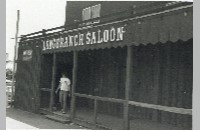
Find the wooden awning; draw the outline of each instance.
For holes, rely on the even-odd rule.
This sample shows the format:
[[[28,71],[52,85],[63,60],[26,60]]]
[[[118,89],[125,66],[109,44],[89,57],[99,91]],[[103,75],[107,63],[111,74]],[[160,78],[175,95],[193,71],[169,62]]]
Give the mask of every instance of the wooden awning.
[[[44,38],[40,38],[39,41],[40,42],[39,46],[43,49],[42,53],[64,52],[89,50],[98,49],[122,47],[126,46],[135,45],[135,46],[142,45],[161,43],[165,43],[169,41],[174,42],[179,40],[186,41],[193,38],[193,7],[192,3],[187,5],[178,7],[170,9],[152,13],[130,18],[125,19],[118,21],[116,21],[83,27],[80,27],[60,33],[56,33],[56,35],[52,36],[48,36]],[[90,44],[87,44],[87,36],[89,36],[91,40],[97,40]],[[98,43],[98,39],[104,39],[103,42]],[[70,38],[72,36],[72,40],[70,45]],[[68,43],[66,45],[64,44],[67,40]],[[94,32],[95,38],[92,37]],[[82,33],[82,39],[80,39],[81,35]],[[24,43],[24,47],[27,45]],[[116,37],[113,39],[111,38]]]
[[[160,43],[165,43],[168,41],[175,42],[179,40],[186,41],[189,39],[193,38],[193,10],[192,6],[187,8],[182,8],[184,9],[178,8],[181,10],[175,10],[170,12],[166,11],[157,15],[136,19],[138,20],[133,20],[131,25],[130,26],[132,40],[134,45],[144,44],[145,45],[149,43],[153,44]]]

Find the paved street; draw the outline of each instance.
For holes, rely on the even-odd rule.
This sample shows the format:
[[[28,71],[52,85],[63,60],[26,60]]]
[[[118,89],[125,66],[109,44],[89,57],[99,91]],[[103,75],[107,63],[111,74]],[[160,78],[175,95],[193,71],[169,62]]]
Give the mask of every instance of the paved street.
[[[7,108],[6,113],[6,129],[83,129],[83,127],[81,127],[75,124],[64,124],[47,119],[43,116],[38,114],[35,114],[31,113],[16,109],[11,108]]]

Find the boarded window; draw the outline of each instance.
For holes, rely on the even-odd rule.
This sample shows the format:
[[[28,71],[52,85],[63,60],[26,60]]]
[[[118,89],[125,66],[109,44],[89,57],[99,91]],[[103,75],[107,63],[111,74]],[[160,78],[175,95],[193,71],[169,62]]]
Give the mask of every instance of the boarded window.
[[[83,21],[91,19],[100,17],[100,13],[101,5],[99,4],[97,5],[83,9],[82,14],[82,19]],[[89,23],[89,21],[87,24],[95,23],[99,23],[100,21],[99,20],[95,20],[95,21]]]
[[[96,18],[100,17],[100,9],[101,7],[99,3],[98,5],[92,6],[91,9],[91,18]],[[92,23],[99,23],[100,21],[101,20],[96,20]]]
[[[82,19],[83,21],[91,19],[91,7],[83,9],[82,14]]]
[[[95,18],[100,17],[100,9],[101,7],[99,3],[98,5],[92,6],[91,9],[91,18]]]

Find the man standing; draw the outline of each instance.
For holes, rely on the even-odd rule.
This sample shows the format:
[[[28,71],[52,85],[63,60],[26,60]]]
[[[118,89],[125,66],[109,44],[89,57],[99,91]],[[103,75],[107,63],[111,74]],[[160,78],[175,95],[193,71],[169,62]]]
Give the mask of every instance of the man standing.
[[[69,95],[71,82],[69,78],[66,78],[68,77],[64,74],[62,74],[62,78],[61,76],[59,83],[60,82],[59,86],[56,91],[57,94],[60,88],[59,102],[61,103],[62,110],[61,110],[64,115],[66,113],[67,105],[67,95]]]

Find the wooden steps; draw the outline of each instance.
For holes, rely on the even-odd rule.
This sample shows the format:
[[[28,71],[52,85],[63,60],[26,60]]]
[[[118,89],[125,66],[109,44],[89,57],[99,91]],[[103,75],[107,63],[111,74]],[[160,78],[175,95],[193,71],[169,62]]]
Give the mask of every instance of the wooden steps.
[[[91,122],[86,121],[81,119],[76,118],[72,121],[76,124],[92,130],[112,130],[112,129],[105,126],[99,124],[95,124]]]
[[[68,119],[64,118],[63,118],[59,116],[57,116],[53,114],[54,115],[45,115],[46,118],[53,120],[57,122],[63,123],[64,124],[68,124],[72,122]]]
[[[52,112],[46,109],[40,109],[40,113],[42,114],[48,119],[58,122],[65,124],[69,124],[72,123],[72,119],[71,121],[70,117],[69,113],[65,114],[61,113],[60,111],[56,111]],[[74,123],[85,128],[97,130],[112,130],[112,129],[102,125],[98,124],[93,124],[93,122],[89,122],[79,118],[74,118],[76,119],[73,119],[73,123]]]
[[[47,109],[40,109],[40,114],[44,114],[45,117],[51,120],[53,120],[57,122],[64,123],[62,124],[67,124],[72,123],[70,119],[70,118],[69,114],[64,114],[59,111],[57,111],[53,112]]]
[[[70,119],[70,115],[68,113],[64,114],[60,112],[53,112],[52,114],[58,117],[60,117],[66,119]]]

